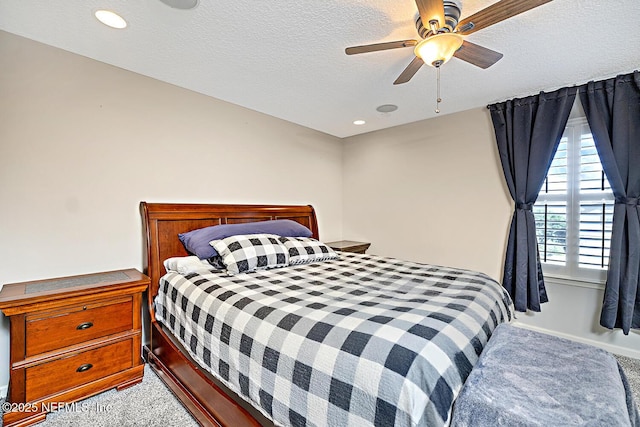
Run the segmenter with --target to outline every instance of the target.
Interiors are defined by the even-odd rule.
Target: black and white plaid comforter
[[[481,273],[408,262],[368,255],[341,253],[341,259],[229,276],[213,271],[203,271],[186,275],[170,272],[161,279],[160,291],[155,300],[156,318],[169,327],[199,363],[279,425],[306,426],[445,426],[450,422],[452,404],[494,329],[499,323],[511,320],[513,303],[499,284]]]

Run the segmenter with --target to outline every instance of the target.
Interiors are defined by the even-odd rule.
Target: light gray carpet
[[[114,389],[80,402],[81,408],[87,410],[69,411],[63,410],[49,414],[45,422],[37,425],[44,427],[65,427],[88,426],[94,427],[157,426],[169,426],[190,427],[199,425],[181,405],[169,390],[147,365],[142,383],[119,392]],[[640,360],[630,358],[622,356],[616,356],[625,372],[635,396],[636,403],[640,405]]]
[[[40,427],[68,427],[89,426],[93,427],[134,426],[176,426],[185,427],[198,426],[198,424],[147,364],[145,367],[143,382],[119,392],[113,389],[77,403],[77,410],[62,410],[48,414],[45,422],[36,425]]]
[[[631,388],[633,392],[636,404],[640,407],[640,360],[622,356],[616,356],[626,375],[629,382]]]

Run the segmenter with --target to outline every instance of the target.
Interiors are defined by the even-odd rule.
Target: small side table
[[[365,242],[361,242],[345,240],[329,242],[326,245],[337,251],[350,252],[355,253],[364,254],[369,247],[371,243]]]
[[[47,414],[62,404],[74,402],[115,387],[120,390],[142,381],[144,367],[141,355],[141,307],[142,295],[149,284],[149,278],[135,269],[128,269],[77,276],[4,285],[0,295],[0,309],[10,320],[10,384],[3,417],[5,427],[16,426],[22,427],[44,420]]]

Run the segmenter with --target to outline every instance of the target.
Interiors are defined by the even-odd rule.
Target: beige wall
[[[480,270],[499,281],[506,237],[512,208],[499,164],[490,119],[486,109],[477,109],[342,140],[31,41],[0,31],[0,202],[0,283],[142,266],[140,201],[279,203],[312,203],[318,211],[321,238],[330,240],[342,237],[373,242],[369,252],[425,262]],[[640,333],[625,337],[596,326],[602,291],[572,286],[549,284],[550,301],[540,314],[520,315],[520,321],[530,327],[595,344],[640,358]],[[0,397],[8,381],[8,321],[3,317],[0,332]]]
[[[513,208],[500,165],[490,115],[485,107],[398,127],[349,138],[344,148],[344,204],[343,233],[345,238],[355,238],[372,242],[370,252],[378,254],[436,264],[479,270],[500,281],[506,240]],[[598,325],[603,291],[598,285],[583,285],[573,282],[558,283],[547,276],[547,290],[550,302],[542,305],[542,313],[518,313],[518,322],[521,326],[599,346],[615,353],[640,358],[640,334],[636,331],[625,337],[620,330],[610,331]]]
[[[0,202],[0,283],[142,266],[141,221],[138,206],[140,201],[311,204],[317,208],[321,238],[328,240],[341,237],[342,197],[342,147],[339,139],[318,132],[6,33],[0,32]],[[8,383],[8,321],[4,317],[0,331],[0,389]]]
[[[496,279],[501,279],[501,264],[511,212],[511,203],[499,164],[490,117],[485,109],[477,109],[349,138],[345,144],[344,157],[344,236],[372,241],[371,252],[411,260],[478,270]]]

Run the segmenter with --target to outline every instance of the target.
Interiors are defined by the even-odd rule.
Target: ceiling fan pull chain
[[[439,113],[440,112],[439,108],[439,104],[442,100],[440,96],[440,67],[436,67],[437,75],[437,95],[436,104],[435,113]]]

